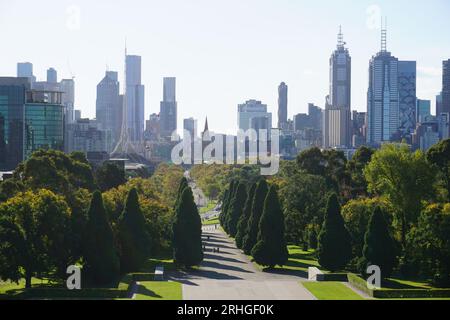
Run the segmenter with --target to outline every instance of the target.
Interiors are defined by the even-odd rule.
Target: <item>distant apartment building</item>
[[[166,138],[170,138],[173,132],[177,130],[177,120],[178,114],[176,96],[176,78],[172,77],[167,77],[163,79],[163,99],[160,104],[160,125],[161,135]]]
[[[83,119],[79,119],[74,123],[69,126],[68,134],[69,146],[69,152],[77,151],[86,153],[91,152],[104,152],[109,153],[112,147],[112,135],[110,130],[103,129],[101,124],[97,120]]]

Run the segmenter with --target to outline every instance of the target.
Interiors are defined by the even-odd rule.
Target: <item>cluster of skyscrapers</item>
[[[82,118],[80,110],[75,110],[75,78],[58,80],[57,70],[48,68],[46,81],[38,81],[33,72],[33,65],[29,62],[17,64],[17,77],[0,77],[0,171],[12,170],[35,150],[51,148],[67,152],[84,151],[91,159],[100,160],[111,157],[127,157],[133,152],[145,158],[160,161],[170,160],[171,149],[174,145],[171,139],[173,132],[177,130],[178,106],[176,95],[176,77],[163,78],[163,93],[159,113],[153,113],[145,121],[145,88],[142,82],[142,57],[125,53],[124,83],[121,88],[118,72],[108,70],[97,86],[96,119]],[[352,60],[341,30],[338,35],[337,46],[329,59],[329,88],[323,108],[309,103],[307,113],[296,114],[291,120],[288,116],[288,85],[282,81],[278,88],[278,128],[280,132],[281,155],[287,158],[295,156],[298,152],[313,146],[344,150],[350,156],[355,149],[362,145],[378,147],[384,143],[405,141],[417,149],[426,150],[441,139],[449,138],[450,100],[450,59],[443,62],[442,92],[436,97],[436,115],[431,114],[431,101],[417,98],[416,90],[417,76],[417,66],[415,61],[401,61],[389,52],[386,45],[386,29],[381,31],[381,50],[370,59],[369,66],[369,76],[367,98],[367,112],[352,111],[351,89]],[[245,130],[273,129],[273,119],[267,105],[257,100],[249,100],[237,106],[237,119],[238,129]],[[183,126],[194,139],[198,138],[197,119],[184,119]],[[204,132],[210,132],[207,119]]]

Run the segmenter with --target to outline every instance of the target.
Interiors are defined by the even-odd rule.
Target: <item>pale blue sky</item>
[[[2,48],[0,52],[0,75],[15,75],[17,61],[28,61],[34,64],[34,72],[38,79],[45,79],[47,67],[56,67],[59,77],[71,78],[70,68],[76,77],[76,103],[85,116],[95,117],[96,84],[102,79],[107,66],[122,73],[123,65],[124,39],[128,39],[128,52],[143,56],[143,82],[146,87],[146,118],[151,113],[159,112],[159,102],[162,97],[162,77],[177,76],[177,97],[179,104],[179,127],[183,118],[194,116],[202,127],[206,114],[209,118],[210,128],[218,132],[232,132],[237,126],[237,104],[249,99],[263,100],[274,114],[274,125],[277,120],[277,86],[283,80],[289,85],[289,116],[306,111],[308,101],[323,107],[328,88],[328,60],[336,45],[336,34],[341,24],[353,61],[352,108],[365,112],[369,58],[380,48],[378,10],[388,18],[388,49],[401,60],[418,60],[418,98],[434,100],[435,94],[441,90],[442,60],[450,58],[450,0],[394,0],[384,1],[346,0],[309,0],[140,0],[71,0],[39,0],[0,0],[0,24]],[[80,9],[80,28],[71,14]]]

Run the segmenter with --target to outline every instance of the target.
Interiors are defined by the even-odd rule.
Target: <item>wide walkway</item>
[[[176,272],[169,275],[170,279],[183,283],[183,300],[315,300],[314,296],[299,284],[306,279],[294,274],[275,274],[262,272],[256,269],[249,259],[238,250],[233,242],[220,230],[212,226],[204,227],[203,237],[206,247],[205,258],[199,269],[188,273],[182,272]],[[212,252],[214,248],[219,249],[219,253]]]

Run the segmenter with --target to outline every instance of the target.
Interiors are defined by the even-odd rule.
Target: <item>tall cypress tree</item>
[[[344,268],[351,258],[352,251],[351,250],[351,240],[350,235],[346,227],[342,216],[340,206],[336,194],[332,194],[329,198],[328,201],[326,213],[323,225],[319,235],[317,252],[319,264],[323,267],[331,271],[336,271]]]
[[[246,255],[250,255],[253,248],[257,242],[257,239],[259,231],[259,224],[263,210],[264,206],[264,202],[268,192],[268,188],[267,183],[263,178],[258,184],[253,201],[251,215],[248,221],[247,229],[243,241],[243,249]]]
[[[202,244],[201,234],[202,236],[201,221],[197,207],[194,201],[192,191],[190,187],[188,187],[183,190],[175,215],[174,223],[172,227],[173,235],[173,250],[175,263],[188,267],[200,264],[203,259]]]
[[[176,209],[180,200],[181,195],[185,188],[189,186],[188,182],[186,178],[187,177],[183,177],[180,182],[179,185],[177,193],[177,196],[174,207],[176,211]]]
[[[119,236],[121,247],[121,252],[120,256],[121,260],[121,266],[122,272],[138,271],[147,258],[149,257],[151,248],[151,239],[146,227],[146,222],[140,207],[137,190],[134,188],[129,191],[124,210],[118,221],[119,231]]]
[[[86,231],[84,235],[83,256],[84,270],[89,280],[95,284],[108,284],[117,279],[120,273],[120,264],[116,249],[114,245],[114,239],[112,229],[105,210],[102,195],[98,190],[93,195],[88,212],[88,220],[86,226]]]
[[[277,192],[275,186],[272,186],[269,191],[265,200],[263,214],[262,214],[259,226],[258,241],[252,250],[251,254],[257,263],[272,268],[278,265],[282,266],[287,262],[289,255],[285,240],[284,218]]]
[[[230,213],[231,205],[235,196],[236,192],[239,182],[237,181],[232,181],[232,182],[230,186],[230,190],[227,201],[226,206],[223,211],[224,217],[223,215],[222,222],[222,226],[226,233],[229,233],[228,226],[228,218]]]
[[[224,225],[225,217],[225,213],[228,205],[228,201],[230,192],[230,187],[228,187],[225,192],[223,198],[221,209],[221,213],[219,217],[219,220],[222,227]]]
[[[376,207],[368,223],[368,229],[365,235],[365,242],[363,250],[363,256],[368,265],[376,265],[380,267],[383,279],[389,277],[391,274],[396,262],[396,250],[394,241],[390,235],[389,229],[381,209],[380,207]]]
[[[243,241],[246,233],[248,223],[251,213],[253,201],[257,185],[256,183],[250,187],[243,212],[238,222],[237,229],[236,238],[235,236],[236,246],[240,249],[242,249],[243,245]]]
[[[242,215],[244,206],[245,206],[245,202],[247,197],[247,193],[245,184],[239,183],[236,189],[235,195],[230,205],[229,212],[226,223],[227,228],[230,236],[234,238],[237,232],[237,227],[238,221]]]

